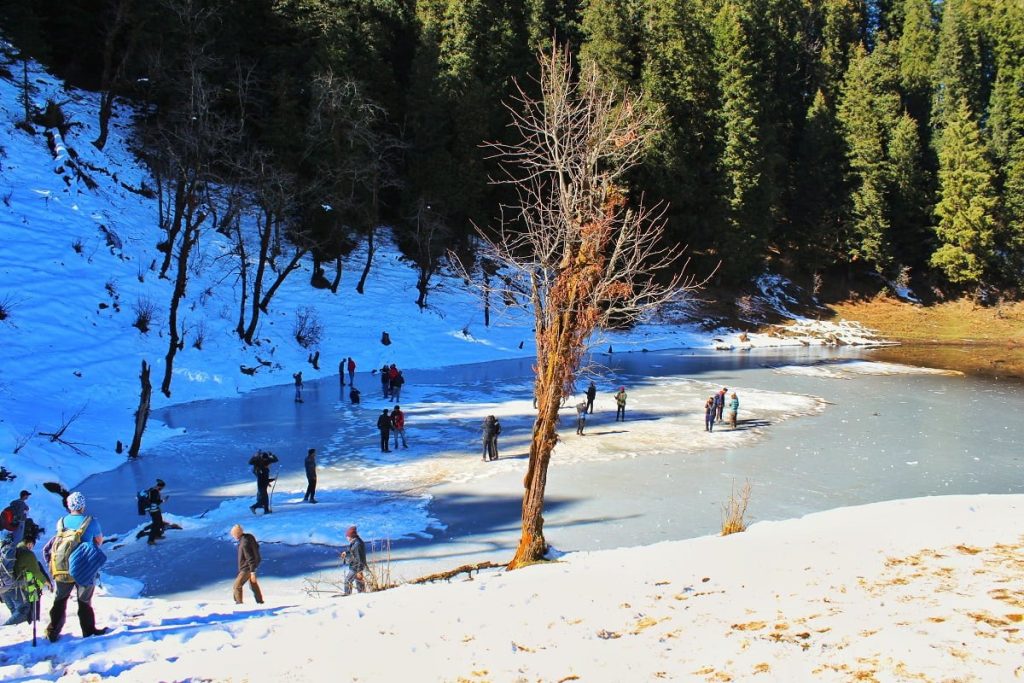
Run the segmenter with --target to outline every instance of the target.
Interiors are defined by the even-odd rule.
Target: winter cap
[[[162,487],[166,486],[165,482],[161,479],[158,478],[156,481],[156,486],[158,487]]]
[[[350,526],[346,532],[346,537],[350,538],[356,536],[357,534],[357,528],[355,525],[351,526]]]
[[[66,503],[69,511],[84,511],[86,504],[85,496],[80,492],[73,492],[68,495]]]
[[[31,492],[27,490],[21,490],[19,497],[24,498],[31,495]]]

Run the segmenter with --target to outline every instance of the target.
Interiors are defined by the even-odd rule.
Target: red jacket
[[[349,358],[348,363],[348,371],[353,373],[356,368],[356,364],[355,361],[351,358]]]
[[[394,428],[399,430],[404,428],[405,417],[404,413],[400,410],[394,410],[391,415],[391,421]]]

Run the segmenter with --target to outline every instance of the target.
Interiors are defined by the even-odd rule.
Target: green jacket
[[[49,578],[33,551],[25,547],[23,543],[19,543],[16,552],[13,573],[15,580],[24,581],[29,594],[36,594],[45,585],[49,582]]]

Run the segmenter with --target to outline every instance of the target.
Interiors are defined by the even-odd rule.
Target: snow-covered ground
[[[204,601],[127,600],[107,596],[98,598],[101,622],[115,628],[109,636],[29,645],[26,627],[0,629],[0,676],[5,680],[90,680],[93,675],[126,681],[190,680],[249,681],[567,681],[683,680],[688,681],[1014,681],[1024,676],[1022,625],[1024,616],[1024,543],[1019,522],[1024,514],[1024,495],[926,498],[836,510],[782,522],[756,524],[743,534],[563,556],[556,562],[511,573],[486,571],[473,577],[344,598],[268,594],[265,606],[234,606],[227,595]]]
[[[1024,676],[1020,664],[1021,576],[1020,496],[938,498],[840,510],[789,522],[756,525],[743,535],[565,556],[560,562],[509,574],[494,572],[455,586],[410,586],[338,602],[305,596],[300,585],[271,596],[262,610],[236,609],[218,584],[205,599],[172,601],[138,599],[138,582],[108,575],[96,603],[101,623],[115,628],[106,638],[79,640],[73,613],[63,641],[31,648],[26,627],[0,628],[0,679],[78,681],[95,674],[123,680],[575,680],[673,679],[738,680],[767,673],[763,680],[939,678],[1001,680]],[[129,151],[130,110],[118,109],[106,150],[94,149],[96,97],[69,89],[34,67],[35,102],[60,101],[74,127],[50,149],[42,130],[32,136],[13,126],[20,116],[17,87],[0,79],[0,310],[0,463],[19,478],[0,484],[4,502],[28,488],[33,518],[50,529],[60,511],[59,498],[41,492],[43,481],[58,480],[73,486],[91,474],[111,470],[124,461],[113,446],[131,439],[141,360],[152,364],[155,389],[163,373],[170,281],[159,279],[151,264],[160,260],[155,202],[130,189],[152,184]],[[532,355],[530,319],[513,310],[495,316],[485,328],[480,304],[456,276],[440,275],[425,312],[415,307],[415,274],[384,234],[364,295],[353,290],[365,253],[359,247],[347,260],[339,294],[310,288],[308,261],[280,288],[257,334],[260,344],[249,348],[233,334],[239,297],[225,238],[210,230],[201,239],[182,312],[187,330],[169,399],[154,391],[154,408],[288,383],[299,369],[308,380],[334,375],[341,357],[355,356],[361,384],[371,369],[392,361],[404,368],[430,368]],[[699,400],[714,387],[709,383],[668,379],[631,391],[631,409],[651,414],[659,428],[607,437],[594,447],[568,437],[559,447],[560,463],[569,466],[657,451],[685,424],[700,423]],[[830,326],[810,321],[796,337],[705,332],[676,322],[672,310],[633,331],[593,340],[597,349],[721,348],[816,344],[831,335],[848,343],[878,342],[855,326]],[[322,495],[326,506],[362,508],[361,525],[416,530],[434,526],[425,503],[388,507],[388,499],[328,485]],[[477,475],[462,464],[426,460],[364,468],[361,475],[377,489],[415,487]],[[252,523],[258,536],[289,543],[335,543],[341,530],[310,508]],[[431,419],[476,422],[487,412],[527,415],[528,400],[459,396],[460,405],[431,404]],[[748,390],[742,408],[779,420],[825,409],[814,397]],[[248,490],[199,518],[174,517],[190,534],[219,537],[250,501]],[[292,336],[296,312],[312,306],[324,327],[319,372]],[[738,448],[759,436],[756,429],[717,435],[714,448]],[[138,302],[152,302],[157,317],[146,335],[132,326]],[[176,433],[152,420],[142,450]],[[76,414],[64,435],[83,455],[45,436]],[[700,451],[713,442],[698,435],[672,447]],[[98,184],[91,190],[71,169],[73,163]],[[843,364],[842,373],[880,371]],[[781,296],[778,281],[765,298]],[[821,365],[824,377],[840,366]],[[202,329],[202,349],[192,346]],[[384,330],[394,343],[379,343]]]

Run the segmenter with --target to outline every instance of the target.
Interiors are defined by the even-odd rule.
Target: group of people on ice
[[[732,429],[736,429],[739,404],[739,400],[736,393],[728,394],[728,389],[724,387],[722,389],[709,397],[705,403],[705,430],[711,433],[716,422],[721,423],[723,419],[723,412]]]

